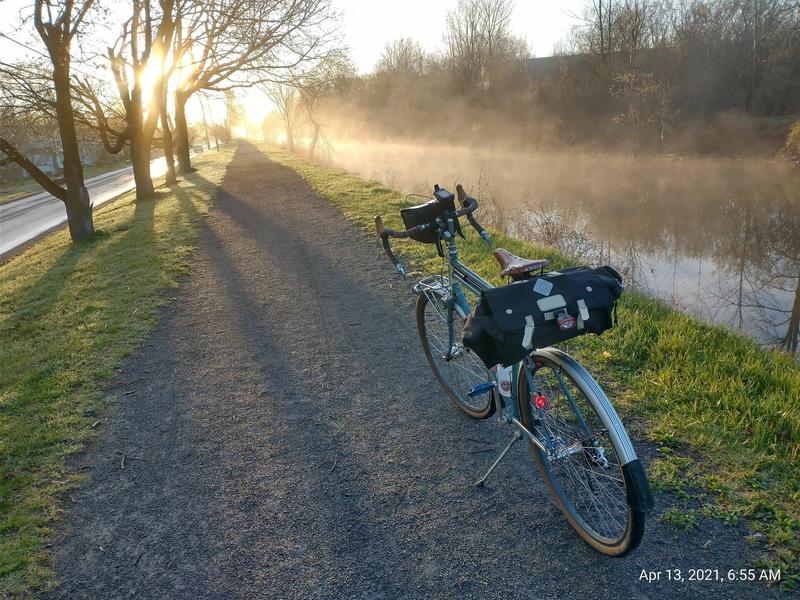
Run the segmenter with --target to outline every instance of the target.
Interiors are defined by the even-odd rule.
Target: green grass
[[[42,191],[41,185],[27,178],[19,183],[0,185],[0,205]],[[118,162],[84,167],[84,178],[87,179],[116,170],[126,168],[130,163],[125,162]]]
[[[656,518],[661,521],[668,523],[673,526],[687,531],[696,528],[698,523],[698,515],[696,511],[690,509],[686,511],[681,510],[676,507],[670,507]]]
[[[177,286],[180,277],[188,272],[196,236],[198,218],[204,214],[232,156],[231,150],[195,158],[199,170],[172,188],[160,187],[156,200],[134,203],[132,192],[95,212],[96,236],[89,242],[72,244],[65,229],[46,238],[0,267],[0,425],[0,596],[28,596],[32,591],[55,584],[45,548],[66,498],[65,493],[81,481],[83,477],[68,465],[67,458],[82,449],[101,427],[92,427],[111,395],[102,393],[105,385],[114,377],[124,358],[130,355],[154,326],[158,307],[166,302],[165,289]]]
[[[665,450],[650,467],[654,485],[714,507],[703,511],[704,516],[724,515],[726,523],[743,516],[751,529],[768,534],[764,564],[782,567],[784,586],[797,587],[800,562],[800,367],[793,356],[760,348],[755,342],[721,327],[709,326],[638,293],[625,293],[619,309],[619,326],[600,336],[586,336],[570,342],[569,348],[599,379],[631,428]],[[274,147],[264,147],[269,157],[296,170],[319,194],[368,231],[374,231],[374,216],[381,213],[389,227],[402,228],[398,210],[407,204],[402,194],[374,181],[366,181],[345,172],[323,166]],[[499,284],[497,263],[478,236],[465,229],[468,239],[459,246],[462,259],[482,275]],[[555,269],[570,264],[570,259],[559,252],[492,231],[495,243],[521,256],[548,258]],[[400,242],[395,245],[410,262],[433,265],[435,252],[431,246]]]

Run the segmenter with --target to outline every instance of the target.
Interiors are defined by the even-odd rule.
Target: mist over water
[[[481,219],[493,226],[528,240],[558,247],[590,264],[608,263],[619,269],[634,287],[702,319],[745,331],[765,345],[796,349],[796,324],[800,318],[800,175],[791,165],[777,161],[750,159],[680,158],[501,150],[472,145],[468,146],[423,145],[339,140],[330,145],[330,160],[336,165],[367,178],[377,179],[401,191],[430,194],[434,182],[453,190],[457,181],[482,202]]]

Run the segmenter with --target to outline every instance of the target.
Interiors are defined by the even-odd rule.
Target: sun
[[[164,62],[169,61],[171,57],[164,59],[154,50],[147,63],[144,69],[139,76],[139,84],[142,90],[142,102],[144,106],[150,106],[153,100],[152,94],[154,86],[162,73],[162,69],[166,69],[170,66]]]
[[[261,125],[265,117],[273,108],[271,101],[262,93],[254,90],[249,90],[246,94],[242,96],[240,100],[245,113],[245,118],[248,124],[253,125]]]

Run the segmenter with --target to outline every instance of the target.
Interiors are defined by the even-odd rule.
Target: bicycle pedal
[[[474,386],[469,392],[468,390],[467,395],[471,398],[481,395],[493,389],[495,384],[491,382],[485,382]]]

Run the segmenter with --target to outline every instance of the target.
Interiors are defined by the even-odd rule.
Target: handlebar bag
[[[452,194],[447,194],[447,197],[440,199],[435,199],[423,204],[402,209],[400,212],[406,229],[410,229],[418,225],[432,222],[439,218],[444,218],[446,214],[455,212],[455,201]],[[438,232],[434,229],[427,229],[427,230],[414,234],[410,236],[414,241],[425,243],[434,243],[439,244],[439,239]],[[457,219],[455,223],[456,232],[463,237],[463,234]]]
[[[623,291],[622,278],[616,270],[608,266],[596,268],[580,267],[558,271],[552,271],[539,276],[484,291],[478,304],[466,320],[463,331],[463,345],[475,352],[488,368],[498,364],[508,366],[520,361],[535,349],[550,346],[587,333],[600,334],[613,326],[612,317],[615,313],[616,303]]]

